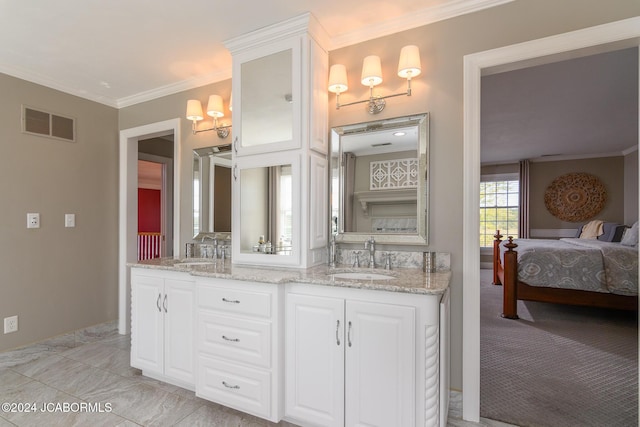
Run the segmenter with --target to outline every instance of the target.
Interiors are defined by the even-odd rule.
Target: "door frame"
[[[479,219],[480,153],[481,76],[495,72],[507,71],[550,62],[630,47],[638,47],[640,43],[640,16],[623,20],[476,53],[464,56],[463,91],[463,243],[463,337],[462,373],[463,391],[463,420],[478,422],[480,417],[480,293],[478,284],[480,280]]]
[[[137,260],[137,181],[138,141],[167,135],[173,133],[174,137],[173,153],[174,157],[173,180],[173,247],[174,257],[179,256],[180,240],[180,220],[181,132],[181,122],[179,118],[164,121],[127,129],[120,131],[119,150],[119,224],[118,267],[118,312],[118,330],[120,334],[127,334],[130,329],[130,271],[126,264]]]
[[[138,159],[141,160],[156,163],[162,165],[161,187],[162,185],[161,196],[161,234],[164,238],[161,243],[161,256],[165,257],[174,255],[173,246],[173,204],[168,202],[173,200],[173,158],[171,158],[143,153],[138,153]],[[167,248],[172,248],[171,255],[168,254]]]

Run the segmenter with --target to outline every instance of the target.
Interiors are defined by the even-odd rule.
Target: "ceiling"
[[[0,72],[118,108],[231,78],[231,56],[224,46],[224,41],[308,12],[313,13],[328,34],[333,49],[509,2],[514,0],[403,0],[399,2],[384,0],[364,0],[349,2],[338,0],[244,0],[240,2],[208,0],[167,1],[137,0],[67,0],[60,2],[48,0],[0,0]]]
[[[550,159],[594,157],[605,155],[620,155],[638,147],[638,48],[634,47],[490,75],[482,77],[481,92],[481,160],[483,164],[509,163],[523,159]]]

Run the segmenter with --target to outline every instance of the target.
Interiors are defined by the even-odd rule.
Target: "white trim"
[[[392,19],[391,19],[353,31],[341,34],[332,38],[330,50],[336,49],[389,35],[459,16],[472,13],[514,1],[512,0],[455,0],[429,7]]]
[[[616,47],[630,42],[637,47],[640,36],[640,16],[628,19],[482,52],[464,56],[463,87],[464,128],[463,149],[463,311],[463,393],[463,420],[479,422],[480,383],[479,292],[479,249],[477,238],[479,231],[479,218],[478,214],[480,169],[480,90],[481,76],[486,69],[555,54],[567,54],[575,50],[611,44]]]
[[[130,304],[130,291],[128,262],[135,262],[136,258],[137,210],[137,177],[138,141],[140,140],[174,133],[174,187],[173,238],[174,256],[178,257],[180,246],[180,178],[181,170],[180,163],[181,141],[181,119],[177,118],[120,131],[119,152],[119,219],[118,274],[118,309],[119,313],[118,322],[118,329],[120,334],[127,334],[130,328],[129,310]]]

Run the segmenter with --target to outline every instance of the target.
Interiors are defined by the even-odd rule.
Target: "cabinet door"
[[[165,345],[165,375],[191,384],[195,384],[194,375],[194,343],[193,338],[195,331],[194,315],[195,311],[195,287],[194,282],[166,279],[162,307],[165,317],[164,331]]]
[[[286,305],[286,348],[285,373],[286,379],[285,396],[285,414],[293,419],[319,426],[342,426],[344,422],[344,300],[340,299],[292,294],[288,294]]]
[[[234,55],[233,61],[234,74],[233,83],[234,109],[233,123],[234,141],[234,152],[239,156],[300,148],[300,109],[301,105],[300,92],[301,76],[300,41],[297,36]]]
[[[388,304],[358,302],[349,300],[346,306],[346,347],[345,388],[346,426],[415,426],[415,308]]]
[[[160,278],[132,275],[132,330],[131,366],[147,371],[163,375],[164,357],[163,326],[164,315],[162,309],[163,287],[164,281]]]

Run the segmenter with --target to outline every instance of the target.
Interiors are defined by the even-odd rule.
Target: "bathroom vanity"
[[[275,422],[286,420],[304,426],[349,426],[361,424],[387,426],[445,426],[448,408],[449,380],[449,270],[426,274],[417,269],[374,270],[318,266],[304,270],[243,267],[220,261],[161,259],[131,264],[132,302],[132,343],[131,364],[146,375],[195,391],[197,396]]]

